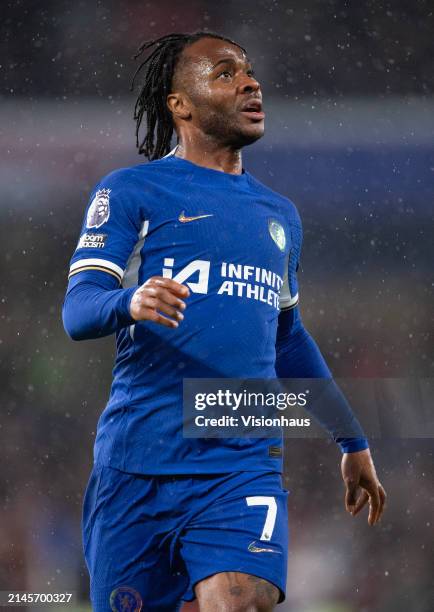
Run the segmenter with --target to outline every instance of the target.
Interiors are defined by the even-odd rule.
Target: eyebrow
[[[236,61],[231,57],[227,57],[229,58],[224,58],[220,59],[217,63],[213,65],[212,69],[214,70],[217,66],[223,63],[229,63],[236,64]],[[247,57],[246,59],[246,64],[250,65],[252,68],[252,63]]]

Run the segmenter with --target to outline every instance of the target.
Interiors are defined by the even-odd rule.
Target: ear
[[[182,119],[186,120],[191,118],[191,112],[189,100],[186,98],[185,94],[179,92],[177,93],[172,93],[167,96],[166,102],[168,107],[174,118]]]

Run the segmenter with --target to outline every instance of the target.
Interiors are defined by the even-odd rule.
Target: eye
[[[255,77],[255,71],[253,69],[249,69],[247,72],[248,76],[253,77]]]
[[[222,71],[219,75],[218,74],[219,78],[223,76],[223,77],[227,78],[225,77],[231,77],[232,75],[230,71],[226,70],[224,71]]]

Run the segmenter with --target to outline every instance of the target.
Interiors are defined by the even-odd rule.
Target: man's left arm
[[[318,346],[302,323],[298,306],[280,311],[276,341],[276,373],[279,378],[316,378],[329,379],[332,386],[332,394],[336,406],[338,406],[340,422],[351,423],[351,431],[358,432],[357,436],[347,438],[339,437],[327,418],[327,410],[312,411],[313,414],[329,432],[340,446],[343,453],[341,465],[342,475],[346,488],[345,503],[347,511],[354,516],[359,513],[369,500],[370,507],[368,521],[371,526],[380,519],[384,509],[386,494],[377,477],[367,441],[362,429],[342,393],[333,380],[332,375]]]

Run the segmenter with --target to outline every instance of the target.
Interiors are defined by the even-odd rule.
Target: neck
[[[200,166],[232,174],[238,175],[242,173],[242,162],[241,149],[219,143],[217,143],[204,134],[195,134],[194,137],[184,137],[180,136],[178,145],[176,149],[175,156],[184,159]]]

